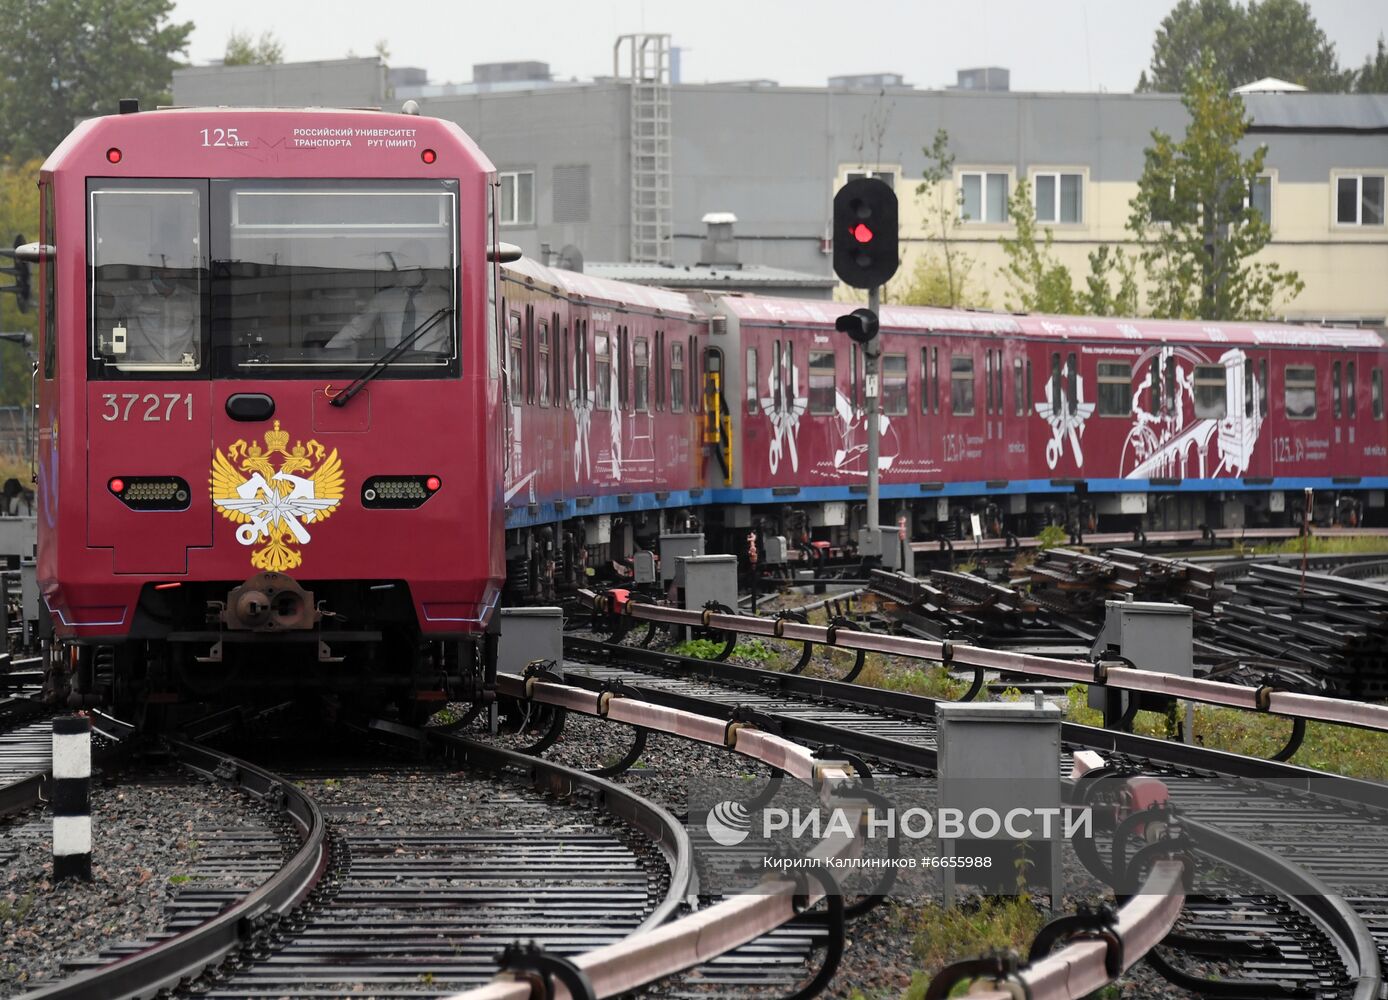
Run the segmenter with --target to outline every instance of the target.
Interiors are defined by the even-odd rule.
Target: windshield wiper
[[[450,308],[441,308],[428,317],[417,327],[386,352],[366,371],[341,392],[332,398],[330,402],[332,406],[343,407],[371,381],[406,352],[419,338],[424,333],[454,311]]]

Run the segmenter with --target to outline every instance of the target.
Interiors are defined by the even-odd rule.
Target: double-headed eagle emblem
[[[332,514],[344,495],[344,474],[336,448],[325,457],[326,449],[314,439],[289,446],[290,436],[276,419],[273,429],[264,434],[265,447],[254,441],[236,440],[224,453],[218,448],[211,469],[211,490],[213,505],[228,519],[240,525],[236,530],[237,541],[246,546],[261,546],[252,553],[251,564],[261,570],[281,572],[294,569],[302,563],[302,554],[296,548],[312,540],[305,525],[320,522]],[[276,455],[282,457],[277,470],[271,461]]]

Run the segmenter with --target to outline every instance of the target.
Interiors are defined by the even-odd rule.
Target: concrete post
[[[55,718],[52,724],[52,779],[51,802],[53,817],[53,859],[55,881],[74,877],[90,881],[92,876],[92,830],[90,800],[91,760],[91,720],[88,716],[75,715]]]

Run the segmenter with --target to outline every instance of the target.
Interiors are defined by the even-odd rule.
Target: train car
[[[81,123],[42,166],[40,242],[27,252],[39,265],[41,350],[36,377],[40,586],[51,620],[49,695],[73,705],[105,699],[137,705],[248,687],[271,692],[340,691],[418,708],[436,698],[480,696],[494,674],[496,612],[502,581],[501,373],[494,167],[454,123],[414,115],[335,110],[179,109],[142,112],[122,101],[122,113]]]
[[[1017,315],[888,305],[881,309],[880,439],[881,521],[915,539],[972,537],[975,514],[984,535],[1030,534],[1052,523],[1075,533],[1299,525],[1310,489],[1316,523],[1383,522],[1388,456],[1383,390],[1384,342],[1379,332],[1259,323],[1210,323]],[[589,450],[580,392],[548,425],[574,446],[562,477],[539,475],[540,491],[508,503],[509,541],[529,593],[544,590],[546,580],[573,581],[573,550],[599,571],[652,542],[658,530],[680,530],[696,518],[715,550],[743,552],[749,530],[785,536],[808,552],[813,541],[851,549],[864,523],[867,462],[866,384],[862,349],[834,329],[842,304],[740,295],[683,295],[528,266],[507,278],[516,299],[554,316],[555,330],[574,307],[598,308],[618,324],[653,323],[668,345],[689,343],[682,363],[696,358],[703,380],[701,411],[666,421],[657,480],[613,479],[614,457],[635,440],[616,415],[631,403],[612,398],[612,436],[595,468],[577,464]],[[523,481],[542,458],[548,431],[516,438]],[[610,352],[614,372],[643,363],[619,337]],[[660,351],[650,356],[655,385],[669,377],[672,361]],[[584,360],[571,369],[573,379],[600,378],[612,392],[615,385]],[[522,311],[511,320],[527,346],[531,324]],[[534,557],[555,539],[561,555],[547,562]]]

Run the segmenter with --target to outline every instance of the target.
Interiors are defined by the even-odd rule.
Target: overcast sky
[[[780,0],[452,0],[187,0],[176,0],[175,17],[195,22],[189,54],[196,65],[221,57],[230,32],[273,32],[283,45],[287,62],[372,54],[378,41],[385,41],[392,65],[424,67],[433,82],[467,82],[474,63],[520,60],[547,61],[556,77],[585,79],[612,73],[612,45],[618,35],[645,31],[667,33],[681,50],[684,82],[769,78],[785,85],[823,86],[830,75],[894,71],[923,89],[954,83],[956,69],[995,64],[1010,69],[1012,89],[1050,91],[1131,90],[1149,62],[1154,31],[1176,0]],[[1335,46],[1342,66],[1359,67],[1388,27],[1386,0],[1311,0],[1312,13]]]

